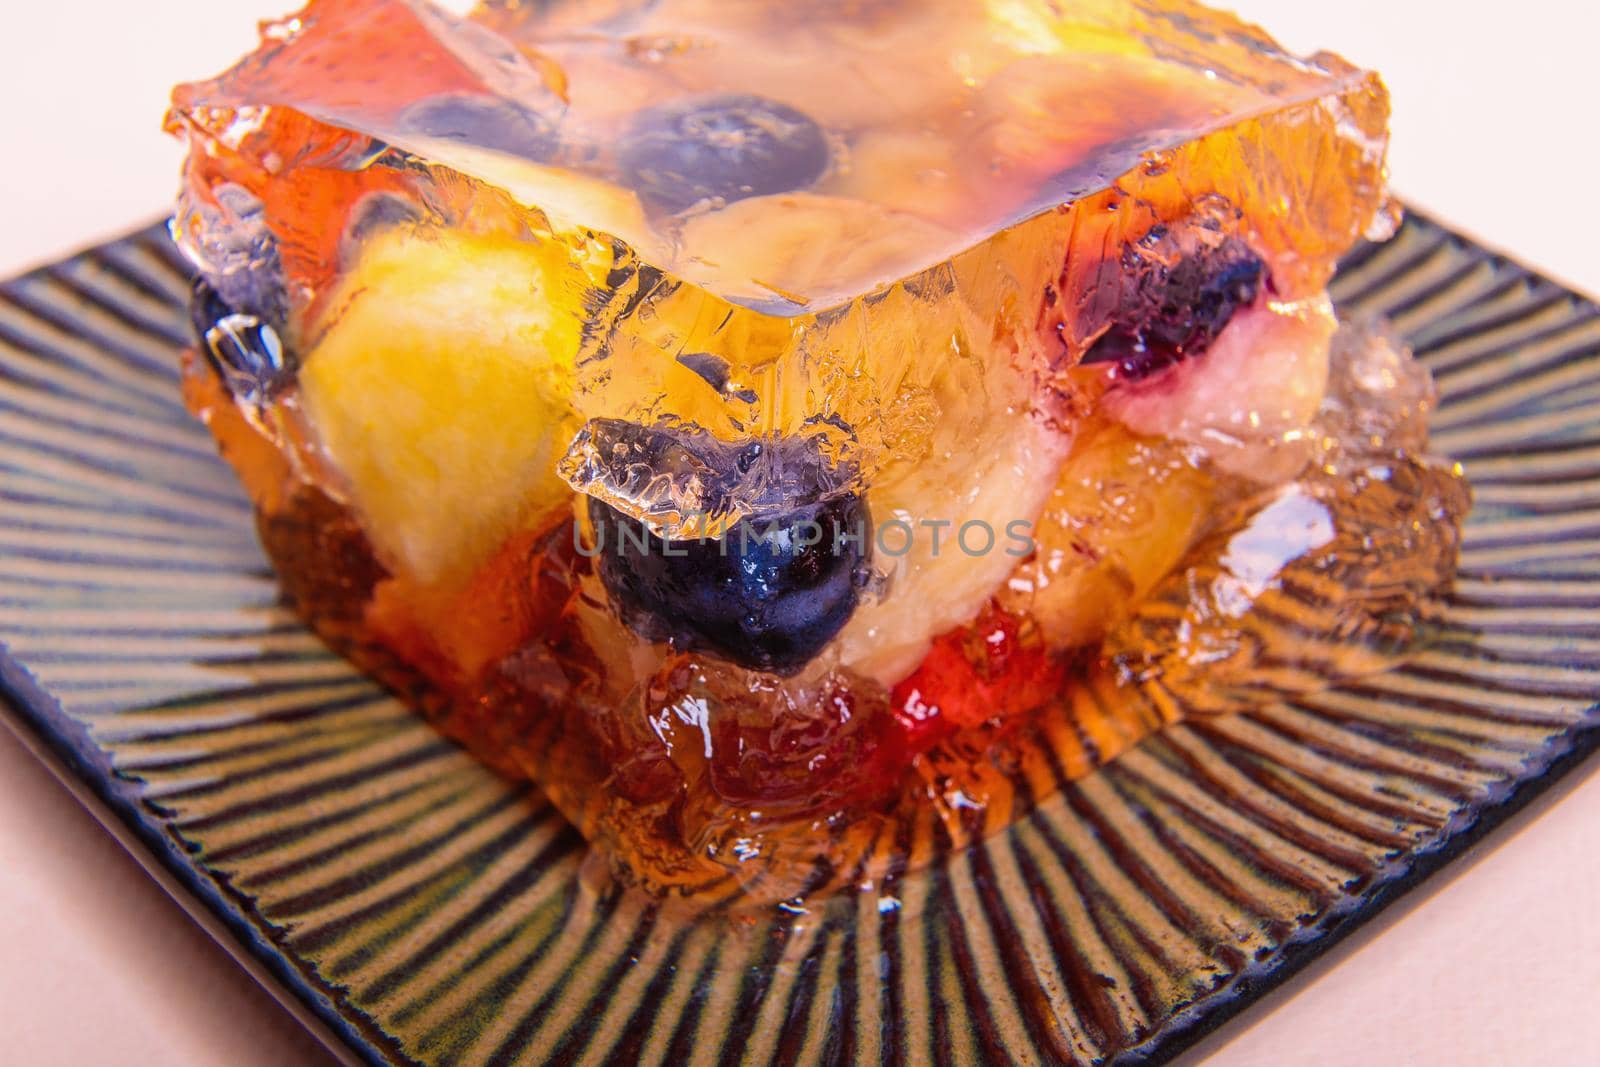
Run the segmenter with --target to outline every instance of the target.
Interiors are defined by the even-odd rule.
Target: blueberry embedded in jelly
[[[452,141],[521,157],[536,162],[547,161],[554,153],[559,143],[553,124],[544,116],[495,97],[467,95],[444,95],[426,99],[412,106],[401,115],[399,124],[404,131],[446,141]]]
[[[829,167],[830,151],[826,136],[813,120],[790,106],[749,94],[723,94],[667,104],[640,112],[621,141],[618,158],[625,177],[651,204],[667,212],[679,212],[703,200],[718,199],[725,202],[804,189],[814,184]]]
[[[273,327],[254,315],[235,311],[206,279],[198,278],[193,285],[190,304],[191,321],[200,347],[223,379],[234,396],[255,401],[268,396],[291,378],[293,370],[280,337]]]
[[[830,434],[818,432],[729,442],[692,426],[669,424],[647,426],[615,419],[595,419],[579,434],[561,465],[563,478],[589,498],[588,511],[594,530],[598,572],[620,617],[630,628],[652,640],[670,641],[682,650],[710,652],[747,667],[783,674],[800,670],[850,619],[870,572],[871,519],[850,459],[832,454]]]
[[[265,206],[256,195],[236,183],[224,182],[205,191],[190,189],[183,193],[172,225],[175,238],[213,286],[218,296],[234,312],[253,315],[266,322],[283,323],[288,317],[288,302],[278,241],[266,221]]]
[[[1265,265],[1244,241],[1230,236],[1213,247],[1203,246],[1184,255],[1169,266],[1158,259],[1147,260],[1134,248],[1125,254],[1124,272],[1138,280],[1120,295],[1110,328],[1088,349],[1083,363],[1116,363],[1122,379],[1137,380],[1184,359],[1203,354],[1239,308],[1253,303],[1267,279]],[[1152,236],[1158,239],[1166,235],[1159,228]]]
[[[864,579],[871,537],[867,504],[858,494],[849,494],[739,524],[719,539],[664,541],[639,522],[592,496],[588,508],[598,544],[600,575],[625,624],[649,639],[670,641],[684,650],[704,650],[750,668],[782,674],[797,672],[834,637],[854,613]]]

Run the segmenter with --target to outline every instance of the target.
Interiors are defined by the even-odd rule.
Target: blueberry
[[[234,396],[253,401],[264,400],[291,379],[293,370],[280,337],[273,327],[256,316],[234,310],[205,278],[197,278],[193,285],[190,304],[191,320],[201,349],[221,376]]]
[[[739,524],[720,539],[664,541],[640,523],[592,496],[588,507],[600,549],[599,573],[626,625],[650,639],[670,641],[680,649],[707,651],[750,668],[790,675],[808,663],[850,619],[858,601],[870,538],[867,506],[861,496],[850,494]]]
[[[281,323],[287,319],[288,302],[278,241],[267,223],[264,205],[253,193],[233,183],[222,183],[208,192],[198,188],[187,189],[181,197],[173,232],[223,302],[235,312],[253,315],[266,322]]]
[[[554,155],[557,141],[553,124],[542,115],[495,97],[467,95],[442,95],[423,100],[405,111],[398,120],[402,130],[441,140],[458,142],[542,162]]]
[[[830,157],[828,141],[816,122],[789,106],[752,95],[726,94],[664,104],[638,114],[619,147],[619,161],[625,176],[646,199],[665,212],[679,212],[705,199],[733,200],[803,189],[815,183],[828,168]]]
[[[1213,247],[1201,246],[1168,265],[1131,247],[1123,256],[1123,276],[1135,279],[1119,296],[1110,329],[1095,342],[1084,357],[1083,363],[1118,363],[1121,377],[1136,380],[1185,359],[1203,354],[1239,308],[1254,302],[1265,280],[1265,263],[1241,240],[1230,236]],[[1166,234],[1160,227],[1145,239],[1160,241]]]

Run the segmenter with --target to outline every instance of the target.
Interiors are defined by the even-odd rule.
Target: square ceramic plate
[[[1349,256],[1334,288],[1345,313],[1387,314],[1432,368],[1441,389],[1435,448],[1464,462],[1476,495],[1454,600],[1437,640],[1402,670],[1300,703],[1167,729],[1091,778],[1065,785],[1009,830],[930,869],[900,876],[879,895],[833,897],[801,915],[733,923],[715,915],[685,923],[579,876],[584,843],[533,791],[498,780],[322,647],[283,607],[254,539],[248,503],[178,399],[175,352],[186,343],[187,270],[157,226],[0,286],[0,675],[10,720],[190,908],[320,1033],[370,1063],[491,1064],[518,1062],[922,1063],[1143,1061],[1169,1059],[1370,918],[1592,752],[1600,735],[1600,307],[1414,215],[1393,241]]]

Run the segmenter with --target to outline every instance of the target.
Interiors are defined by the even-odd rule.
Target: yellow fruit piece
[[[846,302],[868,280],[867,289],[906,278],[926,265],[930,248],[947,255],[961,250],[961,238],[923,219],[865,201],[803,193],[746,198],[724,208],[691,219],[682,229],[683,275],[691,281],[717,286],[737,300],[765,303],[786,299],[796,305],[823,308]]]
[[[952,272],[927,279],[932,294],[948,285],[957,299],[933,300],[898,287],[871,306],[858,329],[868,342],[861,363],[887,399],[874,419],[857,419],[883,447],[883,461],[866,481],[868,503],[877,532],[874,566],[888,576],[886,594],[859,606],[837,640],[838,660],[852,671],[892,686],[917,667],[936,636],[972,620],[1019,562],[1020,541],[1046,501],[1071,439],[1033,410],[1030,369],[984,331],[994,322],[995,293],[976,287],[969,291]]]
[[[1000,599],[1008,609],[1031,614],[1054,647],[1078,647],[1096,642],[1113,626],[1126,617],[1162,578],[1174,569],[1203,530],[1218,501],[1218,485],[1174,444],[1137,437],[1113,423],[1086,432],[1060,470],[1059,478],[1032,531],[1037,553],[1013,572]]]
[[[490,186],[504,190],[518,205],[541,212],[553,227],[562,230],[586,229],[606,233],[626,241],[638,254],[659,257],[667,252],[661,238],[647,218],[636,193],[603,179],[550,167],[499,152],[451,142],[408,138],[431,159],[462,173],[475,175]]]
[[[579,336],[578,302],[557,284],[568,254],[559,243],[398,228],[373,238],[330,306],[332,310],[300,373],[301,399],[383,562],[418,584],[461,581],[513,531],[566,503],[571,493],[555,474],[554,463],[576,428],[570,406]]]
[[[841,131],[888,126],[960,113],[971,92],[962,76],[972,65],[983,71],[985,54],[999,51],[985,40],[985,21],[969,0],[817,0],[798,5],[711,0],[659,4],[654,18],[635,31],[693,43],[693,47],[664,51],[659,63],[690,92],[711,93],[758,86],[762,96],[794,106],[830,129]],[[830,91],[828,71],[849,62],[852,92]],[[915,64],[882,61],[884,57],[925,56]],[[782,40],[781,48],[751,47],[764,38]]]
[[[872,202],[945,224],[958,220],[975,198],[964,169],[954,158],[955,150],[948,139],[928,130],[889,130],[868,132],[853,140],[846,160],[828,180],[824,191]]]
[[[979,154],[995,161],[997,173],[1020,172],[1035,181],[1104,159],[1108,150],[1131,125],[1145,128],[1158,127],[1163,118],[1183,109],[1224,108],[1231,89],[1190,69],[1158,63],[1136,53],[1116,55],[1127,40],[1099,40],[1085,34],[1072,63],[1062,63],[1056,54],[1031,55],[1016,60],[987,83],[984,101],[991,110],[985,132],[986,144]],[[1128,85],[1139,85],[1140,92],[1129,94]]]
[[[911,673],[925,657],[935,637],[964,624],[978,614],[1018,564],[1030,526],[1044,504],[1066,446],[1066,438],[1040,420],[1002,408],[986,409],[987,398],[975,391],[964,409],[972,423],[987,415],[987,425],[960,437],[940,431],[920,459],[889,471],[886,478],[867,492],[876,532],[875,566],[888,575],[887,596],[859,607],[836,641],[840,662],[856,672],[891,686]]]

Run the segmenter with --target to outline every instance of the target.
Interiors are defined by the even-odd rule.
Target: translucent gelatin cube
[[[1416,625],[1447,575],[1462,498],[1448,470],[1420,458],[1430,394],[1407,358],[1374,339],[1337,341],[1324,288],[1342,251],[1392,222],[1382,178],[1389,101],[1379,79],[1332,56],[1293,58],[1254,27],[1186,2],[999,0],[676,0],[438,5],[421,0],[318,0],[264,29],[260,49],[219,77],[177,88],[167,126],[189,145],[174,234],[201,274],[185,393],[245,482],[285,590],[312,626],[503,772],[528,776],[637,883],[688,893],[733,882],[775,897],[832,884],[902,839],[958,844],[1004,820],[1056,767],[1083,774],[1172,717],[1149,709],[1155,685],[1212,711],[1295,677],[1376,668]],[[1284,667],[1251,651],[1277,600],[1322,590],[1298,610],[1300,646],[1339,645],[1336,668]],[[815,520],[870,520],[875,530],[832,554],[807,540]],[[605,527],[656,550],[645,560],[595,542]],[[752,549],[733,539],[751,521],[773,536]]]

